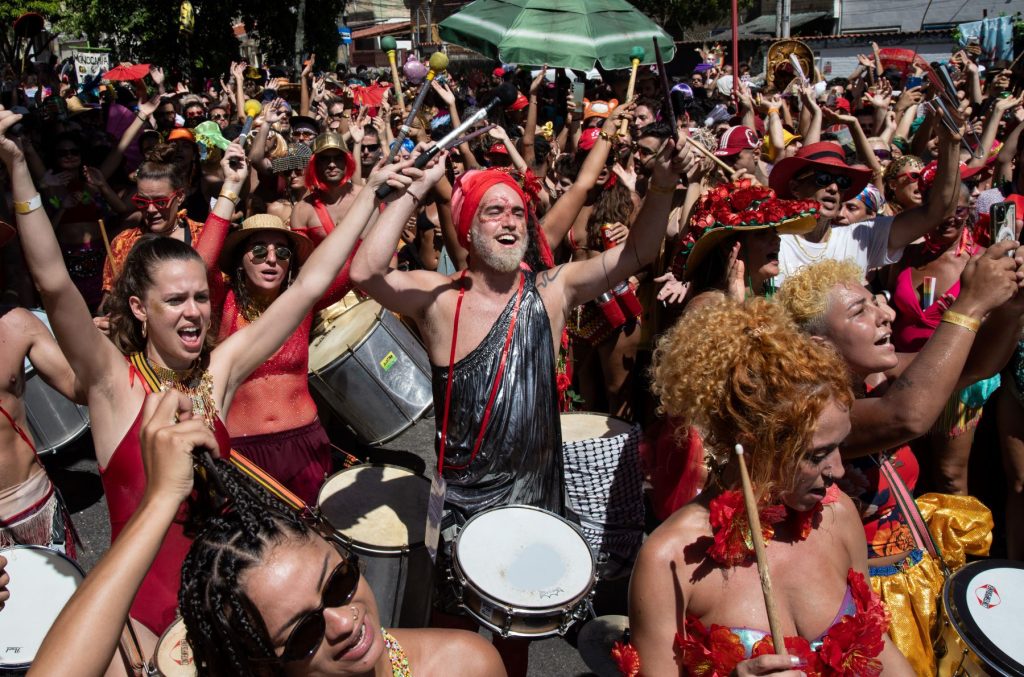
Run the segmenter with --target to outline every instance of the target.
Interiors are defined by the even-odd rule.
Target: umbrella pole
[[[732,0],[731,4],[732,16],[732,57],[733,79],[733,91],[734,99],[738,102],[739,90],[739,48],[738,25],[738,0]]]

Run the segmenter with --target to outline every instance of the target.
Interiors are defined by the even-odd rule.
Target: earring
[[[143,338],[147,338],[147,320],[143,319],[145,320],[142,320],[142,324],[141,333]]]

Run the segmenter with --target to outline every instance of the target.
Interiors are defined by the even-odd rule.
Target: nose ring
[[[349,607],[352,613],[353,622],[357,621],[358,614],[356,608],[353,606]]]

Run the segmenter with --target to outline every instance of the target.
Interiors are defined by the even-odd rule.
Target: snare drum
[[[84,579],[84,573],[77,563],[56,551],[39,546],[14,546],[0,551],[8,561],[5,571],[10,577],[8,588],[10,596],[0,614],[0,672],[26,670],[35,658],[44,638],[65,605]]]
[[[25,389],[23,398],[28,426],[37,449],[40,454],[52,453],[70,444],[89,430],[90,421],[88,408],[70,401],[43,381],[26,356],[24,363],[25,373]],[[30,311],[50,329],[48,318],[45,312],[37,309]]]
[[[643,498],[643,477],[639,452],[641,426],[604,415],[587,413],[567,413],[560,416],[568,514],[578,518],[584,536],[597,554],[601,578],[614,578],[627,574],[643,540],[644,513]]]
[[[941,636],[935,647],[939,677],[975,677],[986,675],[1024,676],[1024,571],[1024,564],[1007,560],[986,560],[968,564],[949,577],[943,588],[944,615]]]
[[[515,505],[488,509],[477,514],[467,521],[455,540],[452,551],[450,577],[456,585],[461,605],[484,626],[502,636],[537,639],[563,633],[589,612],[589,602],[596,579],[596,566],[592,550],[577,528],[557,515],[536,507]]]
[[[183,619],[179,619],[167,628],[158,641],[154,651],[151,675],[162,677],[195,677],[197,673],[192,652],[186,638],[186,629]]]
[[[363,574],[375,595],[382,625],[386,627],[426,627],[429,621],[433,582],[433,564],[424,543],[431,481],[404,468],[381,464],[355,466],[332,475],[321,488],[318,499],[319,509],[328,522],[337,530],[349,549],[358,554],[365,568]]]
[[[309,350],[309,385],[319,404],[342,421],[357,441],[369,445],[382,444],[400,434],[428,412],[433,402],[430,368],[426,352],[419,340],[392,314],[372,300],[366,300],[322,321],[317,325]]]

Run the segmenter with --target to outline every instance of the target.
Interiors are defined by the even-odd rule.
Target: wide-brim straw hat
[[[315,247],[312,241],[306,236],[289,229],[279,217],[269,214],[258,214],[245,219],[238,230],[231,233],[226,237],[218,260],[218,264],[221,270],[227,272],[232,270],[233,262],[238,248],[252,235],[263,232],[282,233],[289,237],[294,249],[294,260],[299,266],[306,260]]]

